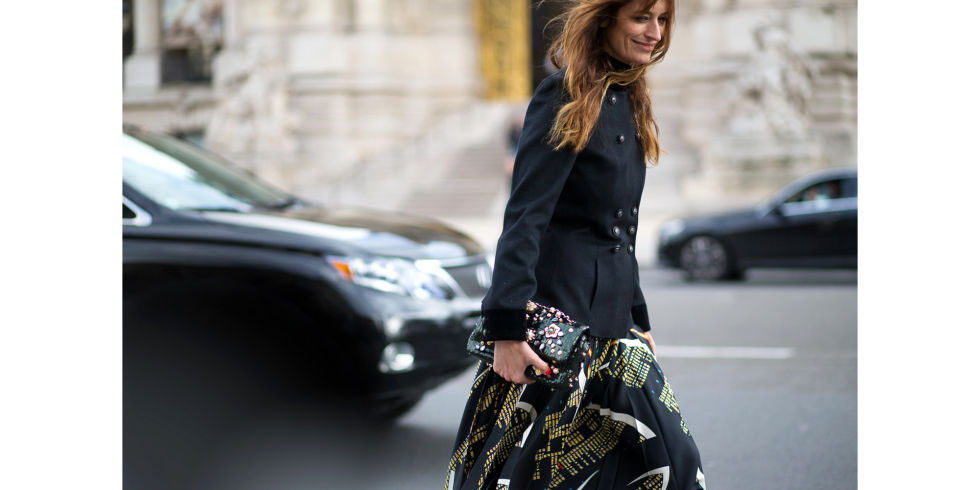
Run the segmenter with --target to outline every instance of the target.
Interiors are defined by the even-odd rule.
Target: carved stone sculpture
[[[797,139],[807,136],[809,128],[809,100],[812,94],[812,80],[816,74],[814,66],[807,56],[794,48],[789,41],[788,33],[778,25],[768,24],[757,28],[754,33],[758,50],[741,69],[726,98],[728,108],[723,133],[734,137],[751,138]]]

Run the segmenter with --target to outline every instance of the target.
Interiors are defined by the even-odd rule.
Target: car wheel
[[[728,278],[736,278],[735,269],[732,258],[724,246],[718,239],[705,235],[699,235],[688,239],[681,247],[679,259],[681,267],[685,272],[688,279],[693,280],[708,280],[713,281]]]

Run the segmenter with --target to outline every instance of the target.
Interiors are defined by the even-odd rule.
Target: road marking
[[[795,354],[795,349],[786,347],[740,347],[718,346],[692,346],[670,345],[657,345],[656,352],[657,357],[668,358],[724,359],[758,359],[779,360],[792,358]]]

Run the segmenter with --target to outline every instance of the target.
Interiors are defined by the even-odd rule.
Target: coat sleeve
[[[638,269],[636,269],[634,283],[634,293],[631,310],[633,322],[635,324],[643,331],[650,331],[651,329],[647,307],[645,301],[640,285]]]
[[[489,340],[524,340],[525,305],[536,293],[537,283],[534,273],[539,257],[541,236],[548,225],[561,192],[574,164],[576,154],[568,147],[555,151],[546,140],[562,99],[562,78],[560,73],[548,77],[539,85],[529,103],[515,157],[511,194],[505,208],[503,228],[497,243],[491,286],[482,303],[482,312],[484,320],[485,338]]]

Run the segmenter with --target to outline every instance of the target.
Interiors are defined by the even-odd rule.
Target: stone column
[[[124,91],[128,93],[151,93],[156,92],[160,85],[161,77],[161,66],[160,53],[161,33],[160,10],[159,0],[134,0],[134,53],[125,61],[124,72]]]

